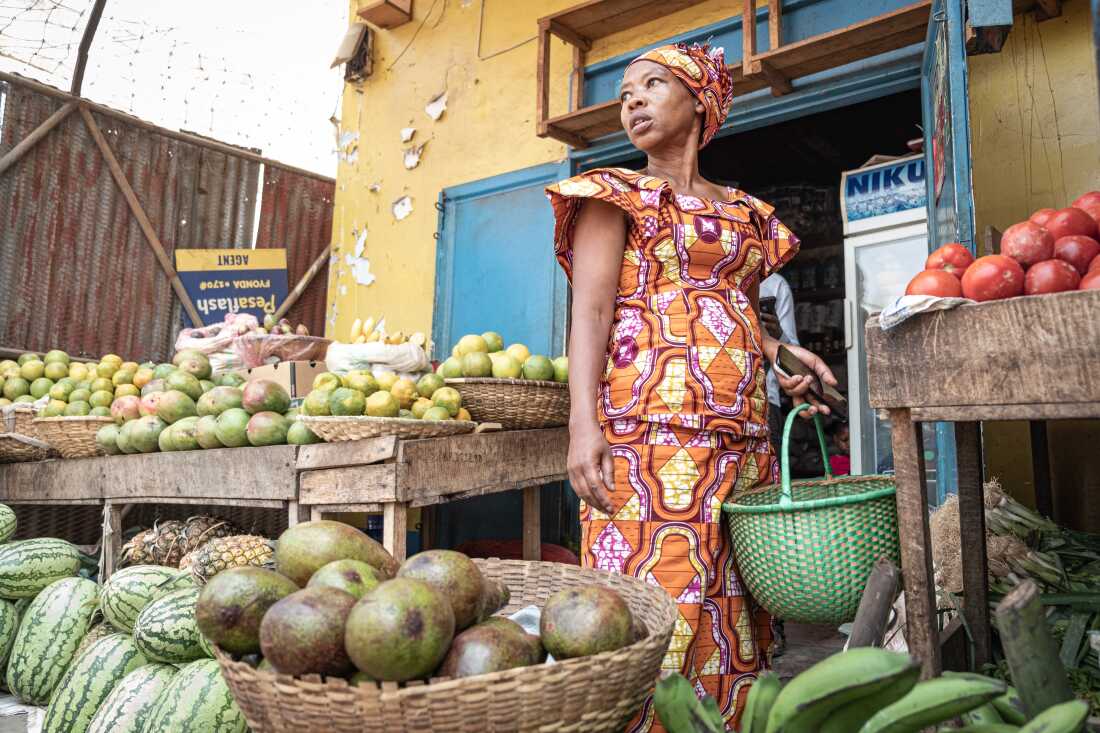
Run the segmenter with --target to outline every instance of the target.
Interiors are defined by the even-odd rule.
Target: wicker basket
[[[64,417],[34,418],[34,424],[41,438],[47,442],[65,458],[82,458],[102,455],[95,441],[96,434],[101,427],[113,422],[112,418],[95,416],[68,416]]]
[[[758,603],[775,616],[791,622],[835,625],[853,620],[874,563],[882,555],[899,565],[898,523],[895,502],[896,487],[892,476],[877,475],[833,477],[830,472],[820,418],[814,417],[825,466],[825,478],[791,482],[787,457],[790,428],[797,414],[810,406],[802,404],[787,416],[782,443],[781,483],[746,492],[723,505],[728,517],[733,549],[744,583]]]
[[[454,420],[438,421],[403,418],[385,418],[365,416],[299,416],[299,420],[305,424],[319,437],[328,442],[337,442],[350,441],[382,436],[394,436],[407,439],[429,438],[471,433],[477,426],[475,422]]]
[[[217,657],[233,693],[254,733],[536,733],[619,733],[653,690],[678,612],[672,598],[662,589],[631,577],[553,563],[494,560],[475,560],[487,577],[502,580],[511,590],[510,612],[527,605],[543,605],[550,594],[562,588],[598,584],[616,589],[648,631],[646,638],[623,649],[548,665],[525,667],[471,678],[439,680],[400,687],[393,683],[351,687],[343,679],[295,678],[258,671],[219,652]]]
[[[36,413],[35,408],[30,404],[20,403],[0,407],[0,433],[16,433],[32,437],[37,437],[37,431],[33,423]]]
[[[43,460],[56,454],[41,435],[34,422],[36,413],[32,405],[17,403],[0,408],[0,463],[21,462]]]
[[[565,383],[512,379],[480,378],[456,378],[444,380],[446,384],[457,388],[461,394],[463,406],[468,410],[475,421],[497,423],[507,430],[547,428],[567,425],[569,418],[569,396],[568,387]]]

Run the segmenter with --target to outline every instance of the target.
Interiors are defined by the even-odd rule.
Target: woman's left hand
[[[810,404],[811,408],[802,412],[800,416],[805,419],[809,419],[815,414],[830,415],[830,409],[826,404],[816,399],[809,391],[815,379],[808,375],[801,377],[788,377],[776,371],[776,377],[783,391],[792,398],[795,407],[804,403]],[[836,378],[823,360],[812,352],[802,347],[784,343],[784,347],[814,372],[822,382],[834,387],[838,384]]]

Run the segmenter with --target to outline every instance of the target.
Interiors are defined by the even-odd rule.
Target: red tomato
[[[1091,263],[1100,253],[1100,242],[1087,236],[1071,235],[1059,239],[1055,242],[1054,255],[1057,259],[1063,260],[1074,266],[1080,275],[1084,275],[1089,269]]]
[[[1053,293],[1077,289],[1081,278],[1075,267],[1061,259],[1054,259],[1041,262],[1034,265],[1027,270],[1024,283],[1024,294],[1031,295]]]
[[[1100,289],[1100,270],[1097,270],[1090,273],[1080,280],[1079,287],[1080,290],[1095,289]]]
[[[1082,205],[1075,207],[1084,211],[1091,216],[1097,224],[1099,230],[1100,228],[1100,200],[1096,200],[1094,201],[1086,201],[1082,203]]]
[[[1098,255],[1090,262],[1089,267],[1087,272],[1090,273],[1095,271],[1100,270],[1100,255]]]
[[[1085,210],[1089,208],[1100,204],[1100,191],[1090,191],[1080,196],[1072,202],[1071,206]]]
[[[1044,226],[1056,240],[1066,236],[1079,235],[1096,238],[1098,234],[1097,222],[1084,210],[1072,207],[1068,207],[1060,210],[1050,218]]]
[[[906,289],[906,295],[926,295],[940,297],[962,297],[962,289],[958,277],[944,270],[928,269],[917,274],[909,283]]]
[[[960,279],[963,273],[974,260],[972,253],[964,246],[958,243],[949,243],[939,248],[930,254],[926,261],[925,270],[941,270],[949,273]]]
[[[1038,262],[1051,259],[1054,255],[1054,237],[1042,226],[1031,221],[1025,221],[1013,225],[1007,228],[1002,236],[1000,247],[1002,254],[1013,259],[1025,268]]]
[[[1057,210],[1052,208],[1041,208],[1033,213],[1029,218],[1029,221],[1045,227],[1050,218],[1057,213]]]
[[[1022,294],[1024,286],[1024,270],[1016,260],[1004,255],[989,255],[977,258],[964,274],[961,283],[964,296],[977,301],[987,301],[1017,296]]]

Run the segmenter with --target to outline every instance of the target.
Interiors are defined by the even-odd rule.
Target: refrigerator
[[[928,255],[927,198],[924,156],[918,155],[876,162],[842,174],[840,192],[844,239],[845,295],[845,347],[847,354],[851,470],[853,474],[893,473],[893,461],[889,421],[870,407],[868,400],[864,326],[869,316],[882,310],[891,299],[903,294],[908,281],[923,268]],[[924,427],[927,478],[933,496],[936,484],[935,429],[931,424]]]

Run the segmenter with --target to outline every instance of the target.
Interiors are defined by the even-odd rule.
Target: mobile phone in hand
[[[810,392],[817,400],[828,406],[833,413],[842,418],[847,418],[847,400],[840,392],[830,385],[823,383],[813,371],[800,360],[788,349],[781,343],[778,348],[776,362],[773,366],[786,377],[801,377],[807,375],[812,377]]]
[[[759,308],[761,313],[765,313],[772,316],[776,316],[776,298],[773,296],[768,296],[759,298]]]

